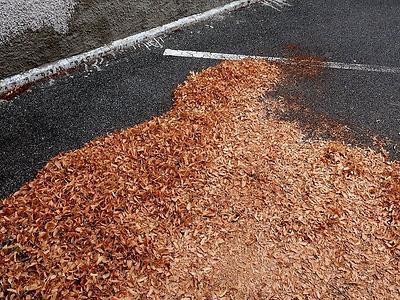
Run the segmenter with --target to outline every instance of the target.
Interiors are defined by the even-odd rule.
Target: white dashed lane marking
[[[287,59],[289,58],[256,56],[242,55],[232,54],[216,53],[206,52],[192,51],[178,50],[166,49],[164,52],[164,56],[169,56],[206,59],[227,60],[257,59],[264,59],[269,61],[293,65],[324,67],[334,69],[349,70],[370,72],[393,73],[400,73],[400,67],[392,67],[376,65],[364,64],[350,64],[338,62],[315,62]]]

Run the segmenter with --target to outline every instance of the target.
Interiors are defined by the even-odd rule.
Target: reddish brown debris
[[[260,97],[279,83],[283,75],[279,67],[263,61],[226,62],[190,77],[175,91],[175,105],[171,112],[129,129],[95,140],[81,149],[59,155],[50,161],[35,179],[0,205],[0,298],[52,299],[208,299],[395,299],[400,297],[400,242],[400,165],[371,150],[352,147],[333,141],[306,141],[298,125],[273,117],[286,108],[283,102],[272,100],[259,101]]]
[[[0,100],[9,101],[18,96],[21,95],[27,91],[32,87],[32,84],[28,83],[30,84],[26,84],[20,87],[15,88],[10,91],[2,93],[0,93]]]

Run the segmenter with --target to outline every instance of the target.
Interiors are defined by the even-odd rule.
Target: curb
[[[259,0],[241,0],[234,1],[223,6],[212,9],[208,11],[183,18],[165,25],[160,26],[113,42],[104,46],[68,58],[62,59],[52,63],[46,64],[23,73],[19,74],[0,80],[0,97],[4,94],[8,93],[47,78],[67,71],[76,68],[82,64],[91,62],[97,59],[101,59],[108,55],[116,53],[122,50],[131,48],[145,41],[156,38],[164,34],[170,33],[178,29],[212,18],[212,17],[260,2]]]

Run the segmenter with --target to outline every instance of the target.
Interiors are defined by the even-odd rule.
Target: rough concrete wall
[[[40,65],[89,50],[142,31],[167,23],[185,16],[204,11],[232,1],[225,0],[113,0],[0,0],[0,79],[19,73]]]
[[[21,34],[29,30],[37,31],[46,26],[50,26],[57,32],[63,34],[67,33],[68,29],[68,22],[73,12],[75,2],[72,0],[53,0],[49,1],[43,0],[0,0],[0,45],[4,43],[11,37]]]

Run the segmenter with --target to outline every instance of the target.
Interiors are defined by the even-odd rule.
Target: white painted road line
[[[262,0],[261,2],[262,4],[270,7],[280,12],[281,12],[284,7],[288,7],[293,6],[290,4],[286,2],[288,1],[284,0]]]
[[[169,56],[206,59],[227,60],[257,59],[263,59],[268,61],[281,63],[293,65],[302,65],[320,67],[324,67],[333,69],[350,70],[370,72],[393,73],[400,73],[400,67],[391,67],[375,65],[363,64],[351,64],[336,62],[315,62],[304,60],[305,61],[297,60],[293,60],[288,58],[272,57],[259,56],[239,55],[234,54],[214,53],[208,52],[190,51],[178,50],[166,49],[164,52],[164,56]]]

